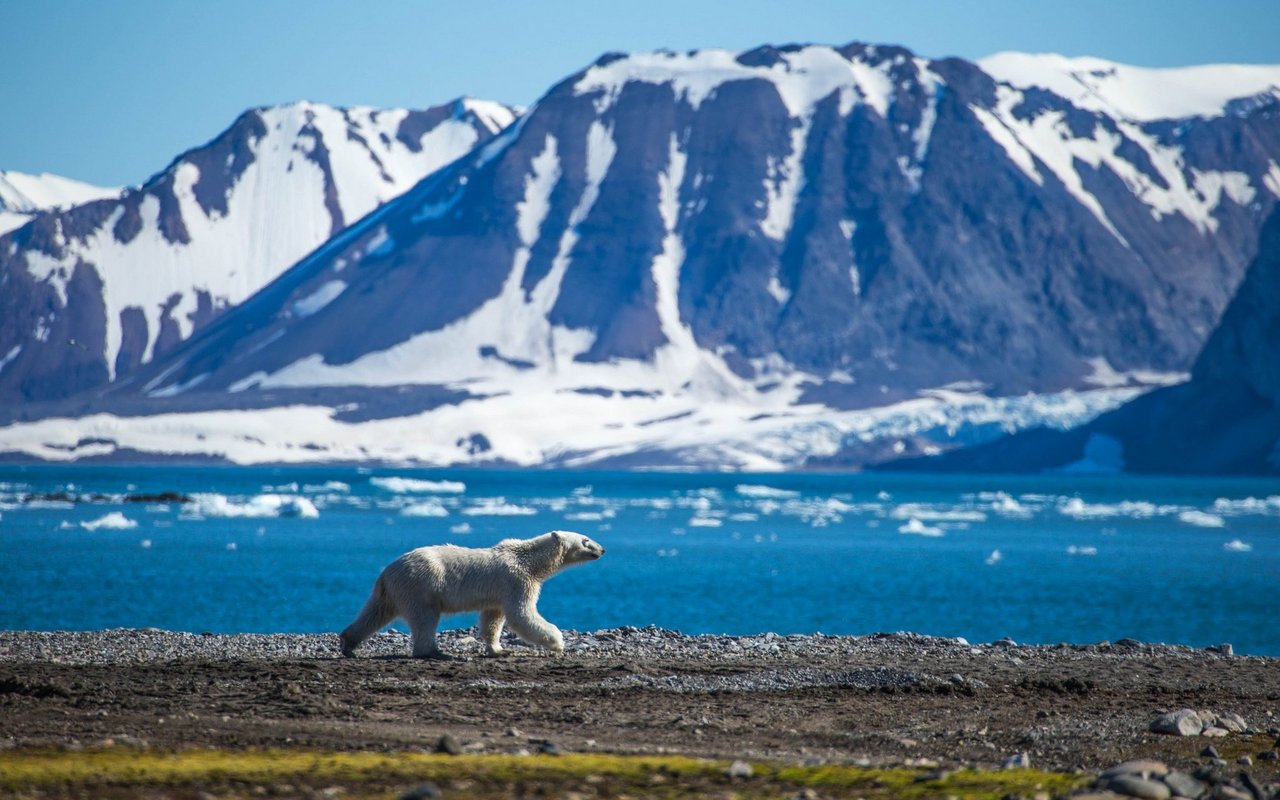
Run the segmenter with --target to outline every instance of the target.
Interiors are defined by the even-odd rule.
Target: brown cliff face
[[[1102,466],[1089,463],[1090,453],[1099,447],[1119,457],[1111,466],[1134,472],[1201,474],[1280,474],[1280,211],[1275,211],[1263,226],[1257,254],[1218,326],[1197,359],[1189,382],[1151,392],[1077,429],[1061,433],[1038,430],[934,458],[916,459],[895,466],[910,469],[966,470],[1016,472]]]

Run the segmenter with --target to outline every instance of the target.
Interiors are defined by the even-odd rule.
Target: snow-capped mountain
[[[607,56],[558,84],[510,128],[345,230],[173,354],[130,375],[90,408],[104,414],[0,430],[0,447],[46,457],[91,457],[131,450],[215,454],[243,462],[374,458],[435,463],[674,465],[786,468],[818,463],[851,466],[1042,424],[1076,425],[1154,385],[1183,378],[1255,253],[1259,225],[1280,194],[1280,67],[1244,71],[1226,81],[1218,67],[1155,71],[1037,56],[992,59],[993,65],[921,58],[901,48],[854,44]],[[1196,96],[1170,118],[1147,92],[1185,84]]]
[[[1263,229],[1258,254],[1185,383],[1153,391],[1084,425],[1065,431],[1035,430],[970,449],[904,463],[903,467],[933,470],[1120,472],[1227,474],[1280,474],[1280,210],[1274,212]]]
[[[65,208],[99,199],[118,197],[121,192],[121,188],[106,188],[47,173],[36,175],[0,170],[0,235],[15,229],[29,221],[37,212]]]
[[[511,124],[513,111],[496,103],[466,99],[424,110],[341,109],[307,102],[248,111],[216,139],[184,154],[138,189],[64,210],[40,214],[0,240],[0,279],[4,286],[0,317],[0,396],[11,402],[53,399],[104,383],[171,349],[228,308],[244,300],[336,232]]]

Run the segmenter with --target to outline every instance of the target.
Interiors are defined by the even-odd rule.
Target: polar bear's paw
[[[342,657],[347,658],[354,658],[355,656],[354,648],[348,641],[345,635],[339,633],[339,643]]]

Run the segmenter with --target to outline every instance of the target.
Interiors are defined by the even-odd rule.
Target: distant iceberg
[[[192,495],[192,503],[183,509],[183,517],[220,517],[231,518],[288,517],[319,518],[319,511],[311,501],[305,498],[291,495],[273,494],[258,495],[243,503],[233,502],[224,495],[216,493],[198,493]]]
[[[95,520],[89,521],[82,521],[79,526],[86,530],[93,531],[100,529],[121,530],[136,528],[138,523],[126,517],[120,512],[111,512]]]
[[[785,499],[796,498],[800,496],[800,491],[788,490],[762,485],[739,484],[734,488],[738,494],[745,497],[758,498]]]
[[[449,512],[438,500],[431,500],[424,502],[411,504],[402,508],[400,512],[402,516],[417,517],[444,517],[449,516]]]
[[[466,491],[465,483],[454,481],[436,481],[399,477],[371,477],[370,483],[382,489],[396,493],[449,493],[458,494]]]
[[[920,519],[913,517],[909,521],[898,528],[899,532],[903,534],[911,534],[929,537],[942,537],[944,533],[941,528],[925,525]]]
[[[535,508],[507,503],[503,498],[487,498],[482,500],[475,505],[462,510],[463,515],[474,516],[531,516],[538,513]]]
[[[1251,544],[1246,543],[1239,539],[1234,539],[1223,544],[1223,549],[1230,552],[1249,552],[1253,549]]]
[[[1179,521],[1194,526],[1210,528],[1221,528],[1225,527],[1225,520],[1221,516],[1196,510],[1182,511],[1178,516]]]

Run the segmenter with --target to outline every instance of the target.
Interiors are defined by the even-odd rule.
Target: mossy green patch
[[[1038,792],[1061,795],[1085,781],[1079,776],[1024,770],[985,772],[964,770],[939,775],[918,769],[897,768],[875,769],[841,765],[803,766],[755,765],[752,779],[730,779],[726,774],[726,763],[675,756],[645,756],[598,754],[568,754],[557,756],[471,755],[455,757],[435,754],[253,750],[238,751],[206,750],[168,752],[114,748],[79,752],[17,750],[0,753],[0,791],[21,793],[36,790],[57,796],[88,794],[145,796],[176,787],[197,787],[218,794],[240,794],[255,786],[342,786],[346,797],[396,796],[401,790],[426,781],[457,789],[457,795],[483,798],[509,795],[513,787],[540,787],[557,792],[583,791],[658,797],[719,795],[729,788],[744,797],[776,796],[810,787],[829,797],[918,798],[951,795],[961,798],[999,798],[1011,794],[1030,796]]]

